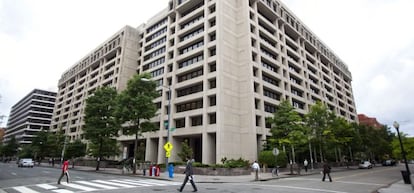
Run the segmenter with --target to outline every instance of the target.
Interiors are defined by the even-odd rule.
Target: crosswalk
[[[173,186],[180,185],[180,182],[175,182],[162,180],[146,179],[113,179],[111,180],[93,180],[87,181],[83,180],[77,181],[72,181],[69,183],[63,182],[59,185],[55,184],[39,184],[24,186],[20,186],[12,187],[5,189],[6,192],[11,193],[54,193],[52,192],[61,193],[67,193],[88,192],[92,192],[96,191],[121,189],[141,187],[166,186]]]

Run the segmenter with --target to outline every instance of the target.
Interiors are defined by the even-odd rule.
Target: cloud
[[[0,32],[8,35],[17,39],[23,36],[27,33],[30,28],[31,19],[30,15],[30,11],[24,2],[25,1],[7,0],[2,0],[0,3]]]

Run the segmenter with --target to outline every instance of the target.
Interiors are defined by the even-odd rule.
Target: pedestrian
[[[55,163],[55,159],[53,157],[52,159],[52,167],[54,167]]]
[[[68,170],[69,166],[69,161],[66,159],[63,163],[62,167],[62,171],[61,175],[58,180],[57,184],[60,184],[60,182],[64,175],[66,175],[67,179],[67,183],[69,183],[69,179],[70,179]]]
[[[193,160],[189,158],[191,157],[187,157],[187,162],[186,167],[184,173],[185,173],[185,177],[183,183],[179,189],[176,189],[181,193],[184,188],[189,179],[193,188],[193,192],[197,192],[197,188],[194,182],[193,173],[193,171],[192,164]]]
[[[252,167],[255,173],[255,180],[258,181],[259,180],[259,176],[258,176],[260,169],[260,167],[258,163],[256,162],[258,161],[254,161],[254,164],[253,162]]]
[[[307,173],[308,167],[308,162],[306,158],[304,161],[304,168],[306,173]]]
[[[332,179],[330,175],[331,169],[331,168],[327,161],[325,159],[323,167],[323,176],[322,181],[326,181],[325,180],[326,175],[328,175],[330,183],[331,181],[332,183]]]

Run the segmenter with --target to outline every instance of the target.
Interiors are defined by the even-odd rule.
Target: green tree
[[[89,140],[90,146],[88,147],[92,150],[90,152],[92,156],[97,157],[97,161],[96,170],[99,170],[101,158],[104,156],[116,155],[117,151],[110,152],[105,150],[111,149],[114,144],[113,143],[114,138],[118,136],[118,132],[120,127],[115,116],[116,101],[117,93],[114,88],[106,87],[100,87],[95,91],[93,95],[89,97],[86,101],[85,114],[85,124],[83,130],[86,139]]]
[[[35,155],[35,159],[42,160],[44,157],[49,156],[48,141],[49,135],[51,135],[52,134],[47,131],[43,130],[36,133],[36,137],[32,140],[32,144],[31,144],[33,151],[36,156]]]
[[[284,145],[291,145],[291,154],[290,158],[293,163],[295,160],[294,146],[305,143],[307,138],[303,130],[302,123],[302,119],[289,102],[284,99],[280,104],[276,106],[276,111],[273,116],[267,119],[267,122],[272,125],[271,131],[272,135],[270,142],[275,146],[279,144]]]
[[[150,79],[151,75],[147,73],[142,74],[138,74],[128,81],[127,88],[119,94],[118,101],[117,116],[121,123],[125,123],[127,125],[123,129],[123,133],[127,135],[135,135],[134,150],[134,160],[138,159],[137,158],[138,145],[138,137],[144,132],[151,131],[156,129],[154,124],[150,123],[150,119],[156,115],[157,108],[153,102],[154,99],[158,97],[158,93],[156,90],[156,83],[153,81],[145,81]],[[133,166],[133,173],[136,174],[136,163]]]
[[[326,141],[326,136],[330,133],[329,126],[330,119],[331,117],[327,108],[322,102],[318,101],[311,107],[311,108],[309,112],[305,116],[305,123],[309,129],[309,132],[312,133],[313,139],[313,143],[314,143],[319,147],[319,151],[320,161],[324,160],[324,144]],[[315,161],[317,162],[317,158],[315,157]]]
[[[62,130],[61,129],[55,133],[50,133],[47,135],[47,139],[46,146],[48,151],[49,152],[45,154],[51,157],[60,157],[64,146],[65,139],[65,135],[64,135]]]
[[[258,159],[259,163],[260,163],[269,168],[275,167],[276,163],[276,159],[275,155],[273,155],[272,151],[261,151],[259,154]]]
[[[16,156],[17,153],[20,146],[14,136],[13,136],[3,148],[3,152],[5,156],[10,157]]]
[[[188,141],[189,140],[185,140],[181,143],[182,145],[181,153],[180,151],[178,154],[178,155],[181,159],[182,161],[186,161],[187,156],[188,157],[192,158],[193,154],[193,151],[191,147],[189,146]]]
[[[69,143],[67,146],[65,154],[66,156],[67,157],[72,159],[73,168],[75,164],[75,160],[74,158],[82,157],[86,155],[86,144],[84,143],[79,139],[78,139],[73,142]]]
[[[401,137],[401,141],[403,145],[407,160],[414,160],[414,138],[412,137],[408,137],[407,134],[400,132]],[[401,151],[400,143],[398,137],[394,137],[393,141],[392,142],[392,154],[394,158],[401,160],[403,159]]]

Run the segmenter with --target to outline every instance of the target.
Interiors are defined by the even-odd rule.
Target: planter
[[[195,175],[201,175],[220,176],[232,176],[247,175],[251,175],[251,169],[249,168],[209,168],[193,167],[193,171]],[[174,168],[174,172],[177,173],[183,173],[185,170],[185,166],[177,166]]]

